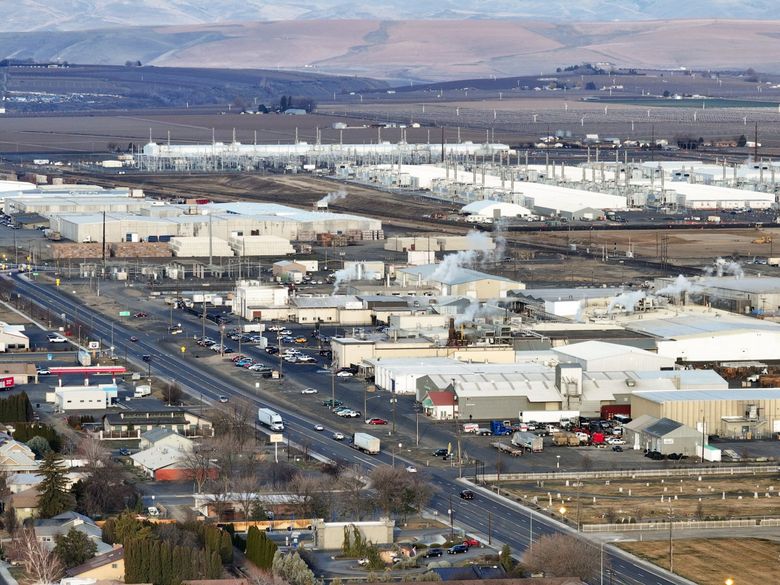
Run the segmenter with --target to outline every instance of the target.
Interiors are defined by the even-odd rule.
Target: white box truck
[[[258,421],[272,430],[279,432],[284,431],[284,426],[282,416],[270,408],[258,408]]]
[[[380,451],[380,439],[366,433],[354,433],[351,447],[372,455],[378,454]]]
[[[530,432],[515,432],[512,436],[511,441],[514,446],[523,448],[529,451],[536,452],[543,452],[543,438]]]
[[[151,385],[139,385],[135,387],[133,396],[136,398],[146,397],[151,395]]]

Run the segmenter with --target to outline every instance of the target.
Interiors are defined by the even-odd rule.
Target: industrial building
[[[445,261],[441,263],[409,267],[397,270],[397,276],[401,287],[416,285],[434,287],[440,295],[464,296],[480,300],[492,299],[506,297],[510,290],[526,288],[523,283],[499,276],[488,274],[450,263]]]
[[[231,236],[228,243],[234,252],[236,256],[272,256],[277,257],[294,254],[295,250],[288,239],[272,235],[243,235],[241,236]]]
[[[621,323],[627,328],[656,338],[657,355],[670,358],[682,363],[743,362],[761,360],[776,361],[780,355],[780,324],[768,321],[704,309],[689,310],[675,314],[659,314],[654,318],[649,314],[639,315]]]
[[[648,415],[642,415],[623,426],[628,447],[637,450],[656,451],[664,455],[677,454],[688,456],[695,456],[701,452],[702,440],[706,446],[707,437],[701,431],[665,417],[660,418]]]
[[[751,276],[747,277],[740,275],[740,277],[728,276],[703,277],[687,280],[681,287],[674,278],[659,278],[654,281],[654,289],[659,290],[680,290],[677,294],[681,302],[705,305],[740,314],[760,314],[780,312],[780,277]]]
[[[772,190],[767,192],[677,181],[666,184],[666,189],[655,196],[656,203],[691,210],[725,210],[746,208],[759,210],[771,208],[775,203],[775,194]]]
[[[621,294],[622,290],[617,288],[592,288],[564,288],[542,289],[529,289],[513,291],[510,296],[515,297],[527,305],[536,306],[546,313],[560,317],[577,321],[581,320],[588,309],[601,308],[607,308],[611,299]]]
[[[265,309],[272,309],[287,308],[289,299],[289,289],[281,286],[251,280],[237,281],[233,306],[233,313],[241,315],[245,319],[252,321],[256,319],[267,319],[268,315],[264,315]]]
[[[65,412],[79,410],[105,410],[117,402],[118,390],[116,384],[100,384],[96,386],[62,386],[55,388],[54,392],[47,393],[47,402],[53,402],[57,412]]]
[[[460,209],[460,214],[468,216],[469,221],[474,221],[478,223],[489,223],[504,218],[526,217],[532,215],[531,211],[525,207],[513,203],[507,202],[484,199],[467,204]]]
[[[675,359],[637,348],[623,345],[598,341],[588,341],[580,343],[576,343],[552,349],[552,352],[557,355],[560,362],[579,363],[586,372],[603,372],[633,370],[642,371],[673,370],[675,366]]]
[[[475,250],[489,252],[495,250],[495,243],[490,235],[483,232],[477,241],[473,236],[460,236],[436,234],[405,236],[395,236],[387,238],[384,249],[390,251],[401,252],[418,251],[453,252]]]
[[[633,418],[648,415],[658,418],[669,418],[701,431],[703,423],[706,435],[715,435],[731,439],[754,439],[775,436],[780,432],[780,389],[774,388],[760,389],[754,388],[742,389],[707,389],[676,391],[637,391],[631,395],[631,410]]]
[[[304,211],[275,204],[251,203],[232,203],[195,206],[175,205],[151,206],[147,200],[141,209],[142,213],[114,213],[98,214],[83,210],[61,215],[41,213],[50,217],[52,228],[60,233],[63,238],[79,242],[102,242],[105,229],[105,242],[138,241],[155,241],[172,237],[207,237],[218,238],[227,242],[233,236],[252,236],[269,235],[296,241],[305,234],[346,232],[350,230],[373,232],[381,232],[381,221],[352,215],[323,212]]]

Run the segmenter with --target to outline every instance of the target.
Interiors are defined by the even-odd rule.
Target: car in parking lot
[[[427,550],[427,552],[422,556],[425,558],[431,558],[440,557],[444,554],[444,550],[441,548],[435,547]]]
[[[119,455],[122,456],[128,456],[132,453],[131,452],[128,448],[120,448],[118,451]]]
[[[329,399],[322,401],[322,405],[329,408],[335,408],[341,406],[343,406],[343,402],[339,400]]]
[[[51,333],[47,334],[47,339],[49,343],[66,343],[67,339],[64,337],[56,333]]]
[[[472,500],[475,498],[475,494],[473,491],[466,489],[467,490],[462,490],[459,495],[461,499],[468,500]]]
[[[296,337],[294,340],[295,343],[299,344],[303,344],[307,342],[307,339],[304,337]]]
[[[665,456],[661,453],[657,451],[647,451],[649,452],[645,453],[645,457],[647,457],[653,460],[664,460]]]
[[[149,316],[148,313],[144,312],[138,312],[134,314],[134,318],[146,318]]]
[[[373,425],[387,425],[388,421],[384,419],[380,418],[371,418],[366,420],[366,424]]]
[[[448,455],[449,451],[447,448],[440,448],[433,451],[433,456],[438,457],[442,457]]]
[[[470,548],[473,547],[480,547],[481,543],[476,539],[472,537],[466,537],[463,542],[463,544]]]
[[[612,447],[612,451],[617,452],[623,452],[623,447],[619,445],[613,445]]]
[[[469,547],[463,544],[457,544],[447,549],[447,554],[460,554],[468,552]]]
[[[41,376],[50,375],[50,370],[49,370],[46,368],[38,368],[36,371],[37,375]]]
[[[353,377],[353,376],[352,372],[348,371],[339,371],[341,372],[337,372],[336,375],[338,377]]]

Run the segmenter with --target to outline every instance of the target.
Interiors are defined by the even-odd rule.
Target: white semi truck
[[[281,415],[269,408],[261,408],[258,409],[258,420],[260,423],[274,431],[280,432],[284,431],[284,424]]]
[[[380,439],[366,433],[360,433],[360,432],[353,435],[352,447],[366,453],[374,455],[380,453]]]

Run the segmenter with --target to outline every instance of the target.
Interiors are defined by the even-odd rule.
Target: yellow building
[[[94,557],[85,563],[67,570],[65,575],[70,578],[87,579],[94,579],[97,581],[124,581],[125,575],[124,550],[120,545],[118,547],[106,553]]]

